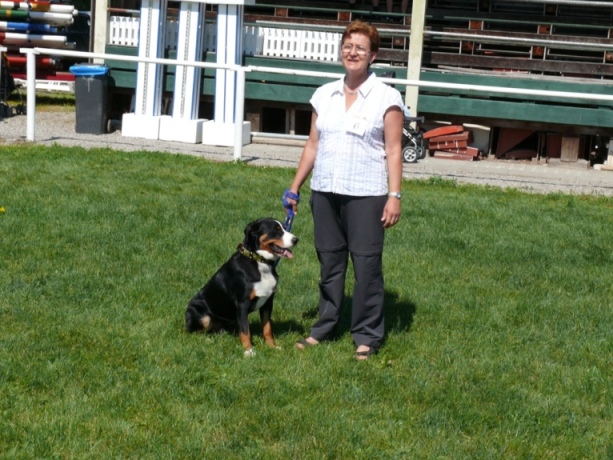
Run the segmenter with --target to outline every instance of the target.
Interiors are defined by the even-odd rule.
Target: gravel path
[[[404,177],[408,179],[425,179],[436,177],[467,183],[514,188],[535,193],[549,193],[556,192],[613,196],[613,171],[599,171],[588,167],[587,162],[569,163],[553,160],[546,164],[527,163],[508,160],[488,160],[473,162],[439,159],[430,157],[413,164],[404,164]],[[110,134],[96,135],[75,133],[75,113],[40,112],[36,114],[35,143],[45,145],[80,146],[86,148],[106,147],[126,151],[153,151],[196,156],[216,161],[233,161],[233,148],[124,137],[119,131]],[[254,142],[243,147],[243,161],[248,164],[296,168],[302,148],[299,142],[293,142],[294,145],[279,145],[279,140],[254,138]],[[27,117],[19,115],[0,120],[0,144],[12,144],[26,142]]]

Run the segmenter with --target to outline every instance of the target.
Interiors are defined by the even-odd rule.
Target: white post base
[[[159,129],[159,140],[173,141],[196,144],[197,143],[202,143],[203,124],[208,120],[202,119],[173,118],[173,117],[167,115],[161,117]]]
[[[127,113],[122,115],[122,129],[121,127],[122,136],[156,140],[159,138],[160,116],[138,115],[134,113]]]
[[[212,121],[208,121],[203,124],[202,143],[206,145],[225,146],[229,147],[234,146],[234,141],[236,134],[235,125],[231,123],[223,123]],[[251,124],[248,120],[243,122],[242,137],[242,145],[246,145],[251,143]]]
[[[608,154],[607,159],[604,164],[609,166],[613,166],[613,140],[612,140],[607,144],[608,150]]]

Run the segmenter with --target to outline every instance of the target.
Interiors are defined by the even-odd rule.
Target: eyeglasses
[[[353,46],[355,45],[346,44],[341,47],[341,50],[343,54],[349,54],[353,51],[355,50],[355,53],[361,56],[367,55],[366,54],[370,51],[359,45]]]

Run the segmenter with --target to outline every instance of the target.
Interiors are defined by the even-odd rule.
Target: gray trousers
[[[320,264],[320,284],[319,319],[311,328],[310,336],[318,340],[326,339],[333,334],[339,321],[344,297],[345,283],[349,255],[351,256],[355,277],[351,318],[351,332],[354,343],[358,346],[366,345],[378,350],[384,335],[384,284],[382,268],[382,257],[384,238],[384,230],[381,220],[387,196],[358,197],[313,191],[311,197],[311,208],[313,213],[315,246]]]

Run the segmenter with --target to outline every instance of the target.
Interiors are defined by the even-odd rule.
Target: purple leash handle
[[[300,202],[300,194],[295,194],[288,189],[287,188],[284,192],[282,200],[283,205],[286,211],[286,218],[284,222],[283,226],[286,231],[290,231],[293,223],[294,216],[295,216],[292,205],[286,199],[291,199],[297,202]]]
[[[299,194],[293,194],[288,188],[284,192],[282,199],[283,206],[286,212],[286,216],[285,220],[283,224],[285,231],[290,232],[295,214],[292,205],[286,199],[291,199],[299,202],[300,198]],[[274,265],[276,267],[281,259],[278,259]]]

